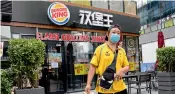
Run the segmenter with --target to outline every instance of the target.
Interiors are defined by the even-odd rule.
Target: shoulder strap
[[[102,51],[105,45],[106,44],[103,44],[100,50],[100,57],[99,55],[98,63],[100,63]]]
[[[117,57],[118,53],[115,53],[114,57],[110,65],[104,70],[107,71],[105,70],[112,66],[114,65],[111,64],[115,63],[116,65]],[[116,71],[116,67],[114,70]],[[116,66],[114,66],[114,67],[115,67]],[[103,73],[102,74],[103,76]],[[99,76],[100,78],[100,75]]]

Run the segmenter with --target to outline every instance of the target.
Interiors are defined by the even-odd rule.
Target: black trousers
[[[115,94],[127,94],[127,89],[124,90],[120,92],[114,93]],[[102,93],[97,93],[100,94],[104,94]]]

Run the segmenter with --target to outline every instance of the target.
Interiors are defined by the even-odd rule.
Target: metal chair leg
[[[140,83],[138,84],[139,94],[141,94],[141,90]]]
[[[128,87],[129,93],[130,94],[131,94],[131,84],[129,84],[129,89]]]
[[[151,87],[149,87],[150,93],[151,94]],[[151,83],[151,82],[150,81],[150,83]]]
[[[148,91],[148,83],[146,81],[146,91]]]

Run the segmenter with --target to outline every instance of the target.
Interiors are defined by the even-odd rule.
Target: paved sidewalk
[[[145,90],[147,89],[142,89],[141,92],[141,94],[149,94],[151,93],[147,93],[149,92]],[[137,90],[132,88],[131,90],[131,94],[137,94]],[[73,93],[67,93],[70,94],[83,94],[83,92],[75,92]],[[158,91],[152,90],[151,94],[158,94]],[[94,91],[96,90],[91,91],[95,94],[96,94],[98,93]],[[146,86],[146,84],[142,84],[142,86]],[[135,84],[131,85],[134,86],[134,85]]]
[[[137,94],[137,90],[136,89],[132,89],[131,92],[131,94]],[[144,91],[143,89],[141,94],[149,94],[151,93],[148,93],[145,89]],[[83,94],[83,92],[76,92],[74,93],[67,93],[70,94]],[[157,94],[158,94],[158,91],[156,91],[152,90],[151,94]],[[91,91],[95,94],[96,94],[98,93],[94,91],[96,90]]]
[[[132,91],[131,94],[137,94],[137,91],[134,89],[130,90]],[[73,93],[66,93],[69,94],[83,94],[83,92],[75,92]],[[144,91],[143,89],[141,94],[149,94],[151,93],[148,93],[145,89]],[[152,94],[158,94],[158,91],[152,91],[151,94]],[[96,94],[98,93],[94,91],[96,90],[91,91],[95,94]],[[10,93],[13,94],[15,93]]]

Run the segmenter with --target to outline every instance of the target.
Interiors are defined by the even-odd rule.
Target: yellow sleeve
[[[99,64],[100,51],[100,47],[97,47],[90,62],[90,64],[91,64],[97,67]]]
[[[125,50],[123,48],[124,55],[124,59],[123,62],[124,60],[123,65],[122,67],[130,66],[129,65],[129,64],[126,54]]]

